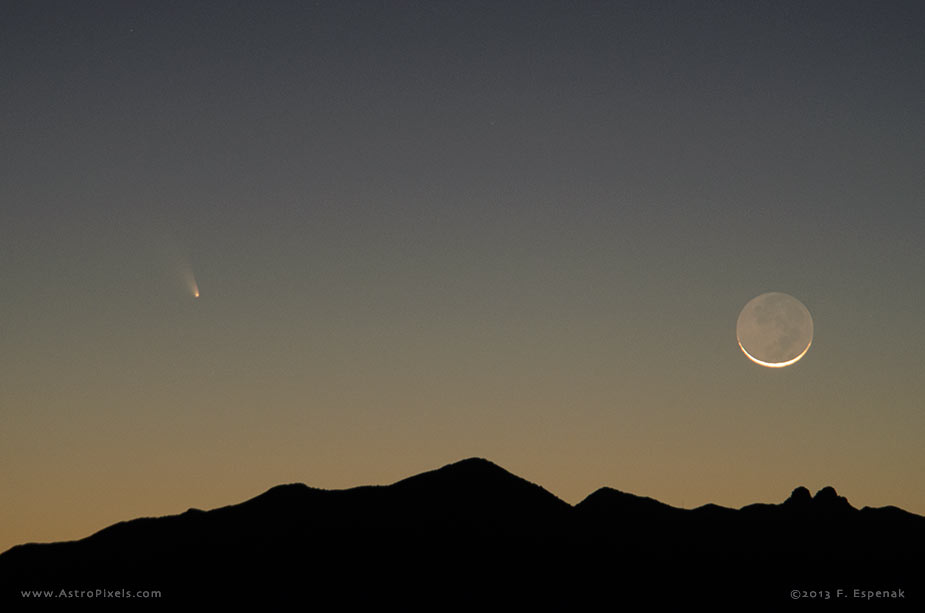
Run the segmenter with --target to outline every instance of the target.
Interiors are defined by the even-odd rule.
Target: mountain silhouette
[[[119,522],[79,541],[18,545],[0,555],[0,600],[20,605],[42,599],[22,592],[47,591],[59,599],[80,592],[101,590],[95,600],[117,600],[116,592],[158,591],[157,606],[291,602],[347,608],[388,605],[408,609],[443,609],[453,604],[483,608],[598,606],[603,601],[608,609],[631,605],[657,610],[709,606],[739,610],[771,610],[824,603],[825,596],[841,610],[854,607],[869,611],[921,605],[925,546],[925,518],[894,507],[855,509],[830,486],[814,494],[800,486],[781,504],[752,504],[737,510],[711,504],[687,510],[605,487],[574,505],[484,459],[471,458],[385,486],[365,486],[342,490],[323,490],[300,484],[279,485],[243,503],[205,511],[192,508],[179,515]]]

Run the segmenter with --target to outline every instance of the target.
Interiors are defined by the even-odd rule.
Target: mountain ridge
[[[299,483],[280,484],[240,503],[208,510],[191,509],[176,515],[137,518],[108,526],[83,539],[56,543],[24,543],[0,553],[0,598],[15,598],[18,589],[100,583],[137,587],[153,582],[174,597],[195,600],[202,588],[234,584],[252,596],[274,585],[307,580],[324,594],[350,593],[357,584],[367,586],[373,594],[392,593],[412,577],[416,588],[402,598],[462,588],[487,593],[489,588],[522,599],[525,584],[559,596],[594,595],[617,580],[621,585],[654,587],[667,577],[676,585],[696,590],[719,575],[736,580],[728,593],[743,596],[764,591],[778,604],[789,602],[786,586],[866,584],[911,586],[924,568],[919,551],[925,550],[925,517],[895,507],[855,508],[830,485],[812,494],[800,485],[781,504],[756,503],[736,509],[710,504],[687,510],[608,487],[599,488],[575,505],[483,458],[468,458],[391,483],[328,491]]]

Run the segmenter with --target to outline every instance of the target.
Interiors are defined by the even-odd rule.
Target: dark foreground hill
[[[117,523],[81,541],[19,545],[0,555],[0,604],[79,600],[102,604],[155,604],[159,608],[205,603],[212,609],[230,604],[290,602],[326,610],[376,606],[438,610],[460,605],[484,610],[543,606],[572,610],[593,606],[605,610],[686,610],[710,605],[729,610],[771,610],[825,607],[872,611],[922,606],[925,581],[925,518],[893,507],[856,509],[829,487],[813,495],[800,487],[782,504],[754,504],[738,510],[708,505],[690,511],[603,487],[575,506],[483,459],[469,459],[389,485],[327,491],[298,484],[277,486],[244,503],[207,511],[191,509],[180,515]]]

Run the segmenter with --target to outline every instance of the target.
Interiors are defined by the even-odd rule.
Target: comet
[[[194,299],[198,299],[200,296],[200,290],[196,278],[190,267],[186,269],[183,274],[188,290]]]
[[[175,235],[169,234],[163,237],[164,247],[162,253],[166,264],[176,273],[176,277],[180,283],[173,289],[180,290],[184,294],[198,300],[201,295],[199,285],[197,280],[191,255],[187,246]]]

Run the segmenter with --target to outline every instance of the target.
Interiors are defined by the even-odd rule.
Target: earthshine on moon
[[[813,320],[807,308],[798,300],[787,294],[776,292],[770,292],[755,297],[744,306],[738,317],[736,331],[739,346],[749,359],[762,366],[772,368],[781,368],[794,364],[806,354],[812,344],[813,334]]]

